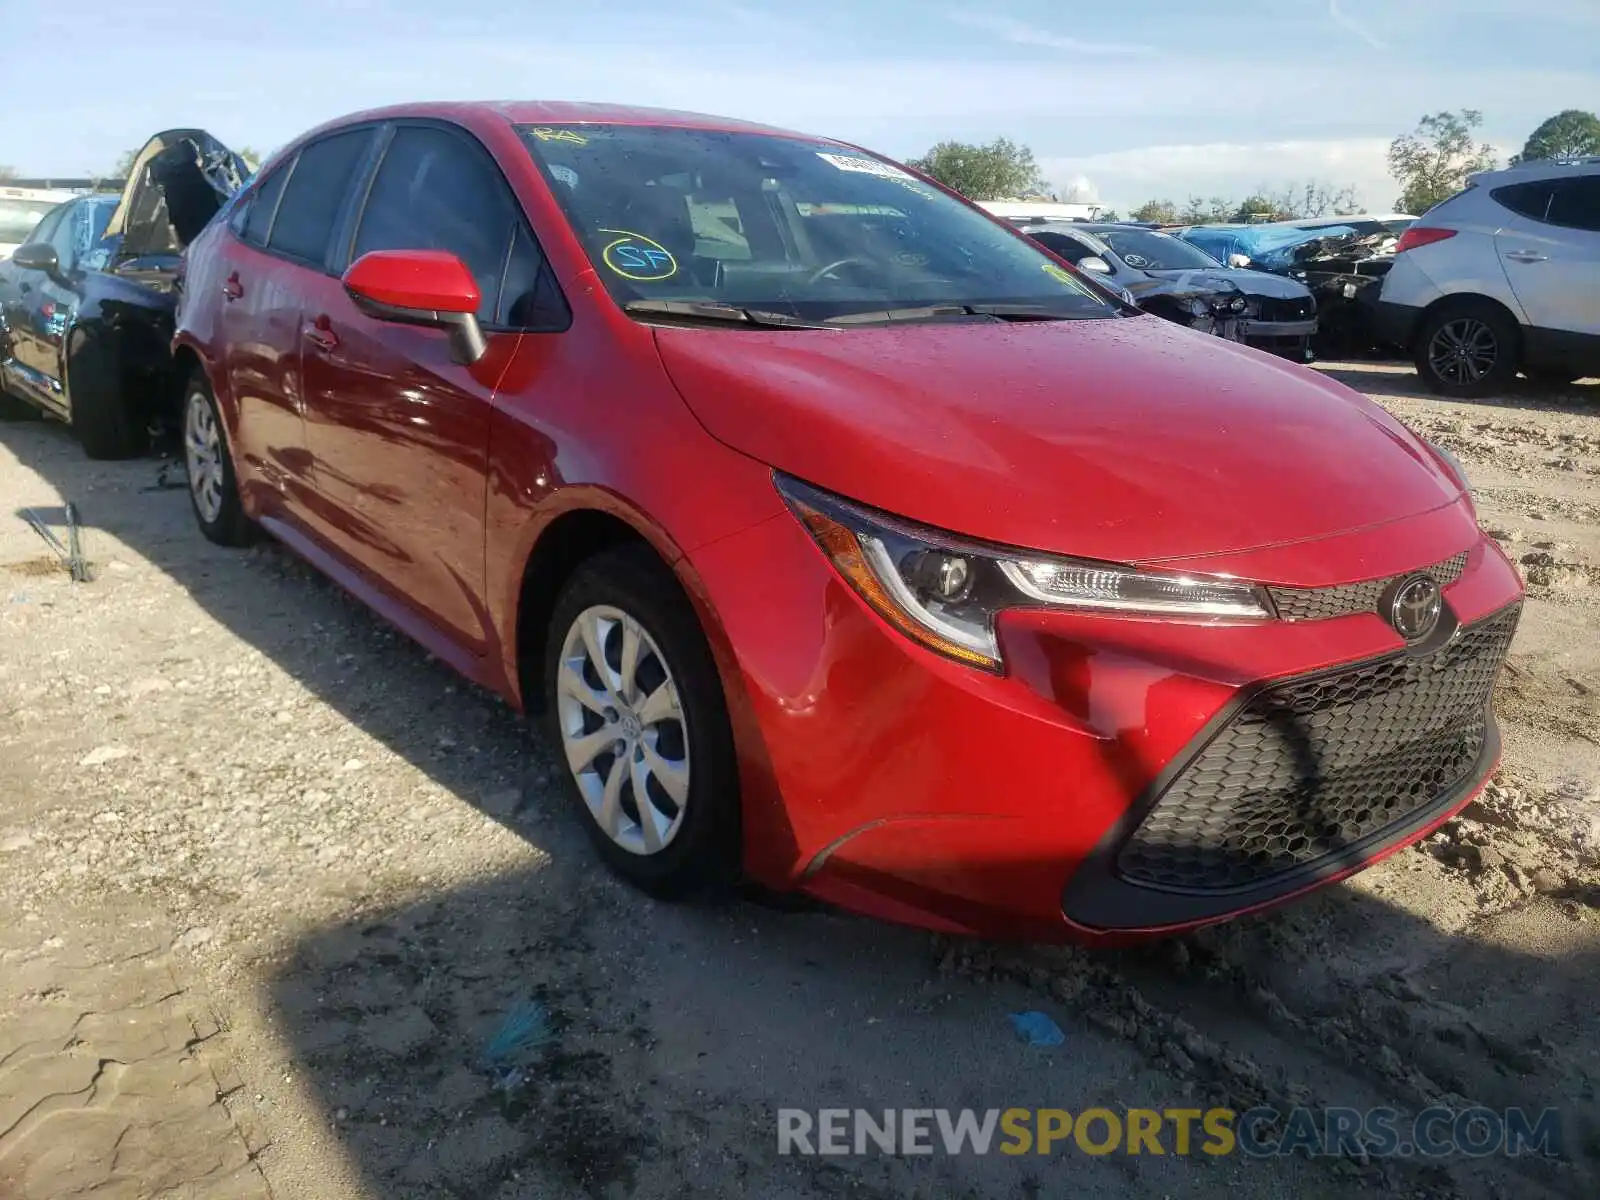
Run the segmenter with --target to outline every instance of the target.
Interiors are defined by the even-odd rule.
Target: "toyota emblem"
[[[1442,612],[1442,595],[1437,582],[1428,575],[1418,575],[1406,580],[1397,587],[1390,603],[1389,620],[1396,630],[1407,642],[1415,642],[1425,638],[1436,629]]]

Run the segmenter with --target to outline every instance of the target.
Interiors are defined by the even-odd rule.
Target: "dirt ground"
[[[554,1198],[587,1197],[1341,1196],[1379,1185],[1398,1195],[1536,1197],[1600,1193],[1600,383],[1467,405],[1422,397],[1408,368],[1335,363],[1324,367],[1460,455],[1476,482],[1483,525],[1523,563],[1531,594],[1498,698],[1506,736],[1505,764],[1485,798],[1426,843],[1290,909],[1146,949],[1111,954],[959,942],[834,914],[760,906],[659,907],[607,878],[558,800],[549,758],[508,709],[469,687],[278,548],[225,553],[197,536],[183,491],[156,488],[159,463],[90,464],[60,426],[38,422],[0,424],[0,1197]],[[1532,1159],[1248,1160],[1137,1156],[803,1158],[776,1154],[778,1107],[1204,1106],[1209,1103],[1561,1108],[1565,1163]],[[72,583],[16,512],[68,501],[82,510],[94,581]],[[546,1006],[548,1039],[519,1062],[489,1061],[487,1046],[508,1015],[530,1001]],[[1046,1011],[1066,1034],[1057,1048],[1023,1045],[1007,1023],[1021,1009]]]

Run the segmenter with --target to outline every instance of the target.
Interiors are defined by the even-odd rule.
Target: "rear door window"
[[[301,149],[288,176],[271,226],[268,249],[313,265],[324,266],[337,219],[374,133],[373,129],[365,128],[330,135]]]
[[[371,251],[427,249],[452,252],[470,269],[482,296],[478,317],[483,323],[497,323],[502,278],[506,272],[513,236],[522,226],[520,206],[486,152],[461,135],[435,126],[402,126],[397,129],[379,167],[355,234],[352,261]],[[530,242],[516,268],[520,273],[529,270],[528,252],[538,253]]]
[[[1029,235],[1036,241],[1068,262],[1075,264],[1094,253],[1090,247],[1067,235],[1045,232]]]
[[[245,241],[257,246],[266,247],[274,215],[289,172],[285,167],[279,170],[262,182],[248,202],[234,228]]]
[[[1550,203],[1546,220],[1551,224],[1588,231],[1600,231],[1600,175],[1561,179],[1552,183]]]
[[[1542,222],[1546,220],[1552,193],[1552,184],[1548,181],[1533,181],[1495,188],[1491,193],[1492,197],[1504,207],[1521,216]]]

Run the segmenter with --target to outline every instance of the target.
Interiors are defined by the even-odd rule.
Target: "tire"
[[[634,544],[603,551],[580,565],[562,588],[553,611],[544,654],[545,729],[569,795],[590,838],[608,867],[638,889],[665,901],[723,893],[738,877],[740,837],[738,774],[731,727],[716,665],[696,615],[673,573],[646,546]],[[634,622],[639,648],[632,690],[619,670],[629,621]],[[594,668],[589,643],[596,643],[608,670],[604,677]],[[662,780],[681,781],[681,799],[670,794]],[[641,810],[636,789],[643,771],[646,802]],[[663,703],[674,685],[678,705]],[[588,702],[578,700],[574,682],[581,685]],[[604,744],[607,732],[617,734],[616,743]],[[647,693],[662,698],[652,710]],[[609,782],[617,797],[608,806]],[[602,822],[609,810],[612,833]],[[683,770],[654,771],[656,765]]]
[[[244,512],[225,428],[204,372],[197,370],[190,378],[184,392],[183,425],[184,456],[189,495],[197,523],[204,536],[215,544],[236,548],[250,545],[257,536],[256,527]]]
[[[1519,332],[1513,319],[1495,304],[1477,300],[1466,300],[1442,306],[1424,316],[1414,344],[1414,360],[1423,384],[1436,394],[1456,398],[1478,398],[1506,390],[1518,372]]]
[[[75,333],[69,356],[67,378],[72,428],[88,457],[97,460],[117,460],[138,457],[148,450],[148,433],[141,426],[120,377],[115,350],[106,337]]]

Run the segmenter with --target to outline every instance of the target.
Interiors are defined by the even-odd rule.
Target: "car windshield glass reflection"
[[[1197,248],[1168,235],[1149,231],[1129,230],[1102,230],[1097,233],[1129,266],[1142,270],[1180,269],[1185,270],[1214,269],[1220,266],[1218,262]]]
[[[1089,284],[1004,227],[893,165],[842,146],[779,136],[670,127],[572,124],[522,127],[523,136],[613,297],[620,301],[691,301],[820,321],[843,316],[994,305],[1027,305],[1060,317],[1114,317],[1119,309]]]

